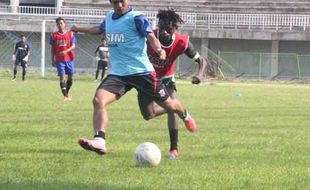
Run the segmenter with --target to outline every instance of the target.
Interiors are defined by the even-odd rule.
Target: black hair
[[[57,23],[62,20],[64,23],[65,21],[65,19],[61,17],[59,17],[56,19],[56,23]]]
[[[162,10],[161,8],[158,12],[157,17],[160,21],[161,20],[168,22],[171,22],[173,26],[176,26],[174,27],[178,28],[178,24],[183,24],[184,22],[182,18],[181,18],[179,14],[176,13],[174,9],[167,8],[167,10]]]

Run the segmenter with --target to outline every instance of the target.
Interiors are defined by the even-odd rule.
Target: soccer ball
[[[134,153],[134,159],[136,166],[146,166],[151,167],[156,166],[160,163],[161,159],[161,152],[157,145],[154,144],[150,142],[146,142],[137,146]]]

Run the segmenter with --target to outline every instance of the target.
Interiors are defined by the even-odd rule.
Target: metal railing
[[[181,27],[189,29],[194,29],[206,30],[214,28],[231,29],[236,29],[240,28],[245,29],[253,29],[258,28],[262,30],[268,29],[277,30],[301,30],[305,31],[309,29],[310,25],[310,15],[290,14],[247,14],[225,13],[196,13],[178,12],[186,23]],[[55,17],[56,15],[83,18],[102,18],[108,11],[97,8],[69,8],[65,7],[58,9],[55,7],[46,7],[24,6],[18,6],[0,5],[0,15],[15,15],[19,16],[28,15],[39,16],[41,15],[46,17],[49,16]],[[147,11],[142,11],[148,18],[152,20],[156,19],[157,12]]]

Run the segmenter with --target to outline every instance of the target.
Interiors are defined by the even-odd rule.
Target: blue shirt
[[[107,14],[106,19],[102,22],[100,26],[102,31],[105,35],[107,39],[109,49],[110,57],[110,61],[111,67],[110,74],[121,76],[144,74],[154,70],[154,69],[148,58],[146,50],[146,37],[148,33],[152,31],[151,27],[145,16],[144,16],[139,12],[131,9],[126,13],[116,19],[113,10]]]
[[[150,24],[145,16],[141,14],[134,17],[135,24],[138,31],[141,35],[146,37],[148,33],[150,33],[152,32],[152,28]],[[104,32],[105,34],[105,21],[104,19],[100,25],[100,28],[103,34]],[[118,19],[117,18],[114,13],[112,17],[114,19]],[[131,9],[129,9],[128,12],[133,10]]]

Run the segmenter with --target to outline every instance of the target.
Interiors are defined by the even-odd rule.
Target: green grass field
[[[249,83],[207,82],[202,85],[194,86],[188,81],[177,81],[178,97],[196,120],[198,127],[196,135],[187,132],[181,120],[179,136],[180,161],[170,160],[167,158],[169,142],[165,115],[145,122],[139,112],[136,97],[134,89],[108,108],[110,121],[107,133],[108,154],[103,156],[81,149],[77,143],[79,137],[92,137],[92,99],[97,85],[90,76],[77,76],[71,91],[73,102],[63,102],[57,77],[52,75],[44,79],[30,74],[26,82],[19,81],[11,82],[9,74],[2,71],[0,78],[0,190],[109,190],[170,189],[181,190],[199,189],[203,190],[228,189],[276,189],[281,190],[310,189],[310,85],[292,84]],[[162,160],[159,166],[152,168],[134,167],[133,152],[137,145],[148,140],[158,145],[162,152]]]

